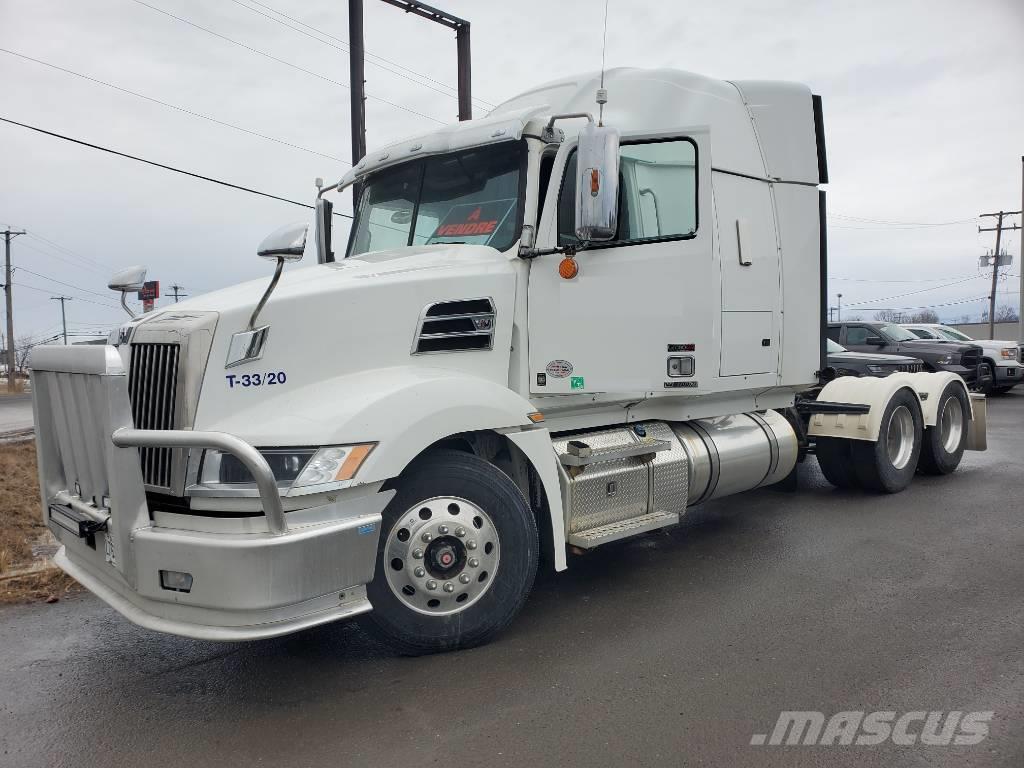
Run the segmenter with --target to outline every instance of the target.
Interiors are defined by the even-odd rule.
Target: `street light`
[[[841,305],[842,293],[837,293],[837,321],[841,321]]]

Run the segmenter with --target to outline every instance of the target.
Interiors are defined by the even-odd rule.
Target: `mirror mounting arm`
[[[565,246],[558,246],[547,249],[521,249],[518,254],[519,258],[530,260],[542,256],[556,254],[561,254],[570,257],[575,257],[578,252],[585,247],[581,245],[567,245]]]
[[[277,265],[271,281],[252,314],[248,324],[247,330],[252,331],[256,329],[256,323],[258,316],[277,285],[283,270],[285,259],[280,256],[277,259]]]
[[[554,128],[555,121],[561,119],[586,118],[592,125],[594,121],[592,114],[585,112],[572,113],[556,114],[551,116],[541,135],[542,140],[549,143],[554,142],[560,142],[561,138],[556,138]]]

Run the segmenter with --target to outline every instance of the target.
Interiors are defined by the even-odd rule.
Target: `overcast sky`
[[[607,66],[674,67],[724,78],[802,80],[823,96],[830,171],[830,301],[842,291],[844,308],[873,299],[900,296],[859,306],[866,318],[878,307],[919,307],[985,296],[989,290],[977,258],[994,244],[992,233],[977,234],[977,214],[1021,207],[1021,156],[1024,152],[1024,3],[1019,0],[937,0],[641,2],[610,0]],[[342,41],[349,39],[344,0],[29,0],[0,0],[0,47],[53,65],[47,66],[0,51],[0,116],[288,198],[311,201],[314,177],[339,178],[350,155],[348,61],[344,44],[326,38],[328,45],[273,21],[271,7]],[[105,280],[117,267],[145,263],[166,294],[173,282],[192,295],[265,274],[271,267],[253,255],[262,236],[283,223],[307,217],[303,209],[198,181],[0,123],[0,222],[34,234],[14,239],[16,337],[44,337],[60,330],[60,306],[50,295],[70,295],[68,322],[73,333],[110,327],[124,318]],[[600,67],[601,1],[435,1],[472,22],[475,114],[542,81]],[[375,0],[366,0],[365,28],[367,60],[367,144],[372,147],[456,119],[454,33]],[[61,67],[274,139],[259,138],[52,68]],[[946,319],[979,314],[985,301],[936,308]],[[1000,285],[999,302],[1016,305],[1018,263]],[[1021,238],[1014,232],[1003,241],[1018,261]]]

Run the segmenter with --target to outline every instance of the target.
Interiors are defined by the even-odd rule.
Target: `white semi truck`
[[[826,165],[820,102],[801,84],[753,81],[726,82],[674,70],[617,69],[607,72],[600,122],[591,117],[598,75],[564,78],[519,95],[486,116],[375,150],[317,199],[316,265],[281,273],[284,262],[303,257],[307,225],[287,227],[267,238],[258,253],[278,263],[273,281],[241,284],[134,318],[101,347],[39,347],[31,360],[42,501],[46,523],[61,542],[58,564],[133,622],[155,630],[217,641],[264,638],[359,615],[373,632],[405,654],[482,644],[513,619],[528,596],[540,561],[559,571],[570,566],[569,554],[676,524],[694,504],[782,481],[811,450],[833,484],[886,492],[902,491],[917,472],[952,473],[966,448],[984,448],[986,404],[951,373],[904,373],[868,379],[830,377],[824,361],[825,202]],[[359,197],[346,248],[333,252],[330,197],[355,184]],[[111,285],[126,291],[141,279],[129,269]]]

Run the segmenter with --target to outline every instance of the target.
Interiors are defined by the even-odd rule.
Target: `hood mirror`
[[[135,317],[135,313],[127,306],[127,293],[136,292],[143,290],[148,269],[144,266],[138,265],[126,268],[114,274],[108,282],[108,288],[121,293],[121,305],[130,317]]]
[[[588,122],[579,135],[577,154],[577,175],[575,231],[581,242],[606,241],[614,238],[617,231],[617,217],[619,174],[619,134],[616,129]]]
[[[302,259],[305,249],[308,227],[308,223],[300,223],[286,225],[276,230],[266,237],[258,247],[257,253],[260,257],[272,260],[287,261],[297,261]]]

